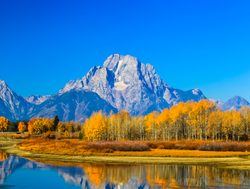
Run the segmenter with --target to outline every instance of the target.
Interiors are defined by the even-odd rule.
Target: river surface
[[[212,166],[190,165],[161,165],[157,164],[137,165],[118,165],[96,164],[89,164],[85,163],[76,165],[61,163],[41,163],[29,160],[16,156],[0,153],[0,189],[82,189],[109,189],[113,188],[122,189],[144,189],[179,188],[191,189],[200,188],[229,188],[250,189],[250,170],[240,170],[224,169]]]

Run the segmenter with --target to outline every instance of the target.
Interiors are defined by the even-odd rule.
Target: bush
[[[81,141],[84,137],[83,133],[81,132],[79,132],[79,138]]]
[[[49,131],[43,134],[43,138],[48,139],[56,139],[56,133],[51,131]]]
[[[160,145],[156,148],[161,149],[165,149],[164,145]]]
[[[150,149],[150,148],[147,144],[140,142],[89,142],[85,148],[89,150],[91,149],[95,151],[102,151],[104,149],[108,149],[114,151],[149,151]]]

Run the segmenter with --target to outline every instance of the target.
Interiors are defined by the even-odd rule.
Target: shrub
[[[78,137],[81,141],[84,137],[83,132],[79,132],[79,137]]]
[[[49,131],[43,134],[43,138],[48,139],[56,139],[56,133],[51,131]]]
[[[165,149],[164,145],[160,145],[156,148],[161,149]]]

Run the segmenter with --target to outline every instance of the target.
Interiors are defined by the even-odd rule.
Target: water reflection
[[[224,169],[208,166],[170,165],[105,165],[83,164],[75,166],[65,166],[64,164],[56,165],[50,165],[27,160],[22,158],[10,155],[9,157],[0,163],[0,188],[19,188],[23,188],[17,185],[20,184],[24,184],[24,181],[20,180],[20,176],[15,176],[19,170],[25,170],[25,177],[28,178],[35,172],[29,172],[26,170],[31,170],[37,172],[44,170],[46,170],[45,174],[50,175],[46,180],[47,188],[53,188],[48,184],[54,184],[47,180],[58,182],[57,179],[61,178],[64,188],[80,188],[85,189],[94,188],[110,188],[131,189],[136,188],[140,189],[153,188],[215,188],[250,188],[250,171],[244,170],[246,171]],[[30,180],[28,184],[30,188],[39,188],[36,182]],[[55,173],[57,174],[50,174],[50,172]]]

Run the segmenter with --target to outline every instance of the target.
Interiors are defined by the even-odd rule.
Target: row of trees
[[[244,107],[239,111],[231,111],[221,112],[215,103],[207,100],[203,100],[199,102],[194,102],[180,103],[169,109],[165,109],[161,113],[153,112],[145,116],[133,117],[129,115],[129,113],[122,111],[117,114],[114,114],[107,117],[100,112],[93,114],[90,118],[85,121],[83,128],[83,132],[86,140],[93,141],[100,141],[105,140],[109,141],[130,140],[154,140],[152,141],[161,140],[197,140],[195,139],[204,140],[210,139],[213,140],[247,140],[249,136],[250,122],[250,108]]]
[[[0,117],[0,132],[4,132],[8,131],[13,132],[11,131],[23,133],[27,132],[32,135],[40,135],[45,133],[49,133],[53,132],[62,135],[71,137],[74,133],[80,132],[82,128],[82,124],[81,123],[73,122],[60,122],[58,116],[54,116],[56,117],[52,119],[46,118],[33,118],[29,121],[23,121],[12,123],[7,119],[4,117]]]
[[[21,133],[28,131],[31,135],[40,135],[47,132],[53,132],[72,137],[74,133],[89,141],[110,141],[133,140],[149,140],[153,141],[160,140],[205,140],[209,139],[214,140],[248,140],[250,133],[250,108],[244,107],[237,111],[233,110],[224,112],[220,111],[216,104],[208,100],[203,100],[199,102],[194,102],[180,103],[169,109],[164,109],[161,113],[153,112],[145,116],[131,116],[128,112],[124,111],[108,116],[106,116],[100,112],[95,113],[82,124],[74,122],[60,122],[57,116],[53,119],[43,118],[34,118],[27,122],[20,122],[16,124],[18,129]],[[0,131],[7,131],[11,124],[8,119],[0,116]]]
[[[58,134],[62,134],[65,136],[73,137],[73,133],[76,133],[81,131],[82,125],[81,123],[73,122],[74,121],[68,122],[60,122],[58,117],[57,115],[54,119],[42,118],[34,118],[29,121],[27,125],[28,125],[28,132],[31,134],[36,135],[40,135],[47,132],[55,132]],[[19,127],[21,123],[22,125],[22,122],[20,122]],[[19,130],[21,133],[20,129]]]

